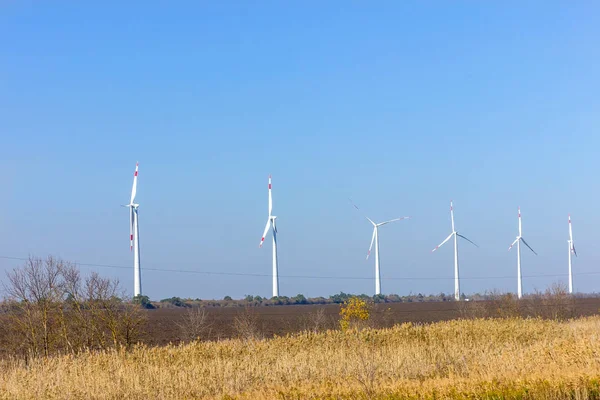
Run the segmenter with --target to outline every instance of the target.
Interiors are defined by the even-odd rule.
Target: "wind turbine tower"
[[[123,206],[130,208],[130,250],[133,251],[134,257],[134,296],[138,296],[142,293],[141,280],[140,258],[139,237],[138,212],[139,204],[135,203],[135,199],[137,190],[137,184],[139,163],[136,164],[130,200],[129,204]]]
[[[373,226],[373,231],[372,238],[368,253],[366,257],[368,261],[374,242],[375,244],[375,295],[381,294],[380,260],[379,253],[379,236],[378,229],[382,226],[392,222],[398,221],[411,218],[412,217],[407,216],[394,219],[379,223],[376,223],[372,220],[366,216],[365,217]],[[358,210],[360,210],[350,199],[351,204]]]
[[[522,241],[536,256],[537,254],[528,244],[522,236],[522,229],[521,212],[519,206],[518,211],[518,222],[519,234],[514,241],[510,246],[508,250],[510,251],[513,246],[517,243],[517,264],[518,286],[518,290],[517,292],[519,300],[522,298],[522,283],[521,260],[521,247],[520,245]]]
[[[272,281],[273,288],[272,289],[273,297],[279,297],[278,265],[277,250],[277,234],[276,221],[277,217],[272,214],[272,208],[273,204],[272,199],[272,184],[271,175],[269,175],[268,186],[268,219],[259,245],[259,249],[263,244],[270,227],[272,231],[273,244],[272,253],[273,260],[272,263],[273,274]]]
[[[450,205],[450,210],[452,230],[451,234],[440,244],[433,249],[432,252],[433,253],[453,237],[454,239],[454,296],[456,301],[460,301],[460,290],[459,269],[458,246],[458,236],[466,240],[477,247],[479,247],[475,243],[466,237],[456,231],[454,219],[453,204],[451,200]]]

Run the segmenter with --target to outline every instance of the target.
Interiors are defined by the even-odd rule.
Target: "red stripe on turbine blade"
[[[268,188],[271,189],[272,187],[271,183],[270,185],[269,183]]]
[[[138,171],[135,171],[134,173],[134,177],[135,175],[137,178],[138,174]]]

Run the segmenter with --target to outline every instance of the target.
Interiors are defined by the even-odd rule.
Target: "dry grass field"
[[[139,346],[131,350],[95,352],[30,360],[26,366],[24,361],[3,361],[0,370],[0,398],[7,399],[296,399],[400,399],[408,398],[495,399],[600,399],[600,316],[561,321],[516,318],[453,320],[426,325],[406,323],[385,329],[342,332],[338,330],[318,333],[302,333],[267,339],[251,340],[233,339],[156,347]]]

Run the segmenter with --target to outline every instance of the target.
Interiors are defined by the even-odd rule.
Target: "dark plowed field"
[[[558,315],[564,317],[574,317],[598,314],[600,310],[600,298],[577,298],[566,302],[540,303],[529,302],[512,303],[484,301],[472,302],[442,302],[388,303],[375,305],[372,314],[372,325],[379,327],[405,322],[428,323],[459,318],[510,315],[517,309],[520,315],[551,317]],[[340,305],[336,304],[326,305],[301,305],[242,307],[222,307],[206,308],[210,326],[203,335],[204,339],[211,340],[235,337],[241,334],[235,323],[236,318],[252,322],[264,338],[309,329],[324,329],[336,327],[339,316]],[[177,343],[182,339],[182,331],[179,325],[186,318],[189,308],[161,308],[147,311],[148,319],[144,340],[147,344],[162,345],[170,342]],[[319,309],[323,310],[321,316],[317,316]]]

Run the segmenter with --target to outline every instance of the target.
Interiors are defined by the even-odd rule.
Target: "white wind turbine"
[[[450,207],[451,221],[452,227],[452,231],[450,235],[440,244],[433,249],[432,252],[433,253],[454,236],[454,290],[455,300],[458,301],[460,300],[460,289],[459,272],[458,249],[458,236],[466,240],[477,247],[479,247],[475,243],[466,237],[456,231],[455,226],[454,219],[453,204],[451,200]]]
[[[522,296],[522,284],[521,261],[521,250],[520,243],[523,242],[536,256],[537,254],[527,243],[522,236],[522,231],[521,212],[519,206],[518,211],[519,235],[517,236],[515,241],[510,245],[509,250],[517,243],[517,263],[518,285],[518,298],[520,299]]]
[[[272,190],[271,175],[269,175],[268,188],[269,207],[268,210],[269,213],[267,222],[260,242],[259,247],[262,247],[270,226],[272,228],[273,246],[273,279],[273,287],[272,291],[273,293],[273,297],[279,297],[278,267],[277,250],[277,236],[276,219],[277,217],[272,215]]]
[[[138,214],[138,210],[139,204],[134,203],[137,190],[138,168],[139,164],[137,162],[135,170],[131,195],[129,204],[123,206],[130,208],[130,250],[132,250],[134,254],[134,296],[137,296],[141,294],[141,281],[140,258],[139,237]]]
[[[569,277],[569,293],[572,294],[573,292],[572,265],[572,257],[573,253],[576,257],[577,255],[573,241],[572,228],[571,219],[570,214],[568,219],[569,227],[569,238],[568,242],[569,248],[568,269]]]
[[[381,294],[380,271],[379,244],[379,238],[378,231],[379,227],[387,224],[393,222],[411,218],[412,217],[407,216],[394,219],[380,223],[376,223],[369,218],[365,216],[365,217],[373,226],[373,233],[371,242],[368,253],[366,257],[367,261],[369,257],[374,243],[375,241],[375,295]],[[355,208],[360,211],[360,209],[350,200],[350,201]]]

